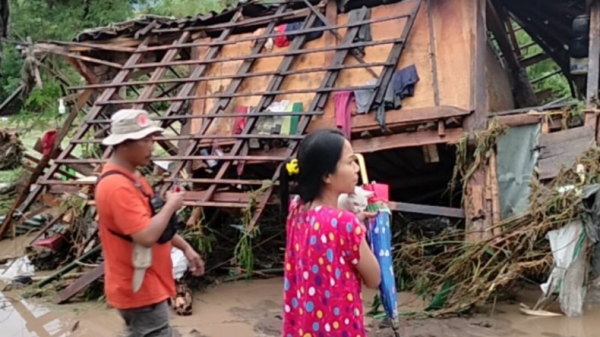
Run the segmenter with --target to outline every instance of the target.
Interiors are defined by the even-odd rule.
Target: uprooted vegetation
[[[552,253],[546,235],[549,231],[561,228],[580,217],[582,210],[581,188],[586,185],[600,182],[600,148],[594,147],[586,151],[572,168],[563,168],[558,176],[548,184],[543,184],[536,180],[531,181],[531,192],[528,211],[520,216],[506,219],[495,225],[502,230],[489,229],[494,234],[477,242],[470,242],[465,239],[468,233],[464,229],[446,228],[433,236],[417,234],[405,235],[402,243],[397,243],[395,257],[397,277],[402,281],[405,289],[413,290],[425,298],[431,299],[431,303],[425,313],[404,313],[410,315],[445,316],[469,311],[475,306],[509,292],[517,282],[525,280],[540,282],[545,281],[553,266]],[[488,130],[479,140],[475,161],[465,168],[457,168],[464,173],[474,172],[475,166],[485,162],[489,151],[493,150],[495,143],[494,139],[501,128]],[[576,172],[576,165],[583,165],[586,173]],[[560,188],[571,184],[574,188],[566,192]]]

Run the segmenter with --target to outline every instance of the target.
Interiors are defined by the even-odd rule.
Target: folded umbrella
[[[387,204],[389,200],[389,188],[386,184],[369,183],[364,158],[361,154],[357,154],[357,158],[360,168],[361,175],[364,186],[363,189],[373,192],[373,194],[369,199],[369,203],[367,207],[367,211],[376,213],[375,217],[367,221],[368,235],[370,246],[380,265],[381,273],[381,283],[379,287],[381,302],[390,321],[396,337],[400,337],[397,323],[399,318],[397,306],[397,294],[396,281],[393,266],[392,245],[391,241],[392,237],[390,222],[391,216],[391,212]]]

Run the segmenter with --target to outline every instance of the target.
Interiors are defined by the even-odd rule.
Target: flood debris
[[[425,237],[421,240],[410,238],[397,247],[396,260],[400,267],[402,277],[410,277],[421,294],[432,299],[427,315],[440,316],[462,313],[506,293],[513,286],[525,280],[536,280],[541,283],[547,281],[542,287],[546,294],[531,311],[543,310],[543,306],[554,293],[558,294],[563,312],[568,316],[578,316],[582,314],[587,277],[585,273],[591,252],[591,241],[583,230],[581,218],[584,213],[582,190],[600,179],[600,150],[593,146],[583,153],[572,167],[562,169],[552,181],[544,184],[535,179],[531,180],[531,191],[527,211],[521,215],[503,220],[488,230],[495,233],[478,242],[470,242],[464,238],[469,235],[468,230],[454,230],[432,237]],[[494,147],[488,144],[486,151],[492,151]],[[563,189],[570,184],[573,189]],[[583,175],[580,167],[585,168]],[[572,233],[567,235],[559,233]]]
[[[147,17],[83,32],[70,42],[23,43],[29,65],[23,70],[40,72],[30,67],[48,57],[63,57],[87,82],[67,89],[74,93],[63,108],[68,111],[59,130],[47,130],[33,148],[42,156],[36,159],[12,206],[0,221],[0,237],[23,234],[23,227],[43,214],[48,217],[27,249],[27,257],[36,270],[54,270],[50,276],[31,279],[34,295],[51,293],[58,304],[82,298],[100,298],[104,270],[93,191],[101,167],[113,150],[99,144],[109,132],[110,116],[123,107],[149,110],[153,120],[168,131],[156,139],[159,146],[151,165],[141,170],[160,195],[177,183],[185,189],[185,209],[180,213],[179,231],[207,259],[207,275],[201,279],[190,277],[179,255],[172,253],[178,292],[171,305],[180,315],[191,315],[191,291],[207,285],[253,277],[272,277],[281,273],[285,235],[276,195],[280,165],[295,155],[302,136],[311,130],[328,127],[343,128],[355,151],[364,154],[374,179],[390,185],[390,207],[394,213],[395,269],[400,289],[413,291],[431,301],[424,311],[404,315],[440,317],[463,313],[502,295],[523,279],[549,283],[546,294],[551,300],[557,292],[566,315],[580,315],[587,257],[596,241],[588,220],[581,222],[584,188],[600,179],[600,151],[595,147],[597,111],[592,109],[574,119],[573,103],[525,108],[535,103],[533,89],[512,46],[499,13],[520,19],[524,30],[537,37],[544,19],[523,14],[513,0],[490,1],[487,14],[479,1],[386,1],[365,6],[359,1],[323,1],[317,5],[309,1],[251,2],[218,13],[180,20]],[[19,166],[25,154],[16,134],[0,131],[0,167]],[[549,237],[570,226],[578,226],[575,253],[562,263]],[[488,48],[484,14],[490,19],[490,29],[510,69],[493,57],[485,58]],[[500,145],[502,134],[531,124],[535,130],[516,132],[531,137],[526,141]],[[568,69],[564,55],[553,53],[569,43],[558,40],[556,48],[545,48],[562,69]],[[506,169],[516,155],[527,157],[527,162],[514,177]],[[543,314],[546,297],[525,312]],[[456,13],[476,13],[472,19],[456,20]],[[483,90],[493,83],[499,99]],[[413,74],[409,83],[401,83],[407,69]],[[512,82],[524,91],[513,95]],[[565,276],[551,270],[567,267]],[[445,39],[437,39],[443,26]],[[509,152],[520,144],[527,148]],[[540,37],[550,44],[556,40]]]
[[[0,170],[9,170],[14,169],[21,166],[22,164],[25,151],[25,147],[19,137],[18,133],[0,129]]]

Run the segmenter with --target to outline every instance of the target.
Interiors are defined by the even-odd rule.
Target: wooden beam
[[[370,153],[387,150],[400,148],[421,146],[439,144],[453,144],[458,143],[464,134],[464,130],[461,128],[457,128],[453,129],[446,129],[446,136],[440,136],[437,130],[420,131],[416,132],[393,134],[394,135],[376,137],[368,139],[360,139],[352,140],[353,149],[357,152],[362,153]]]
[[[81,291],[88,287],[90,284],[104,276],[105,270],[104,261],[93,270],[88,272],[84,275],[72,283],[66,288],[56,295],[54,299],[55,303],[60,304],[66,303],[70,299]]]
[[[542,116],[538,115],[524,114],[519,114],[517,115],[513,115],[501,116],[495,117],[495,121],[496,120],[503,125],[511,127],[527,125],[536,124],[541,122]]]
[[[434,121],[442,119],[457,118],[465,117],[471,115],[472,111],[465,110],[460,108],[449,106],[441,106],[439,107],[433,107],[409,109],[395,110],[386,112],[386,125],[390,128],[405,125],[418,124],[423,122]],[[352,117],[353,132],[360,132],[370,130],[380,129],[379,125],[374,119],[372,114],[360,114]],[[313,120],[309,128],[309,132],[317,129],[328,128],[336,128],[335,120],[322,118]]]
[[[524,67],[529,67],[534,65],[542,61],[549,59],[550,57],[547,53],[543,52],[540,52],[540,53],[530,56],[519,61],[523,68]]]
[[[535,84],[546,80],[551,77],[558,75],[562,73],[562,70],[560,69],[553,71],[531,81],[532,84]]]
[[[600,4],[598,1],[594,1],[590,9],[590,24],[589,47],[589,59],[587,83],[586,102],[588,108],[598,108],[600,104],[598,104],[598,98],[600,75]]]
[[[465,213],[463,209],[437,206],[432,206],[417,204],[401,202],[389,202],[388,207],[389,205],[390,210],[395,211],[406,213],[422,214],[452,218],[465,219]]]

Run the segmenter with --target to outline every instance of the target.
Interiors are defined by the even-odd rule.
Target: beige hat
[[[115,113],[111,118],[111,134],[102,141],[102,145],[112,146],[120,144],[127,140],[138,140],[155,133],[161,133],[165,130],[157,126],[151,121],[148,114],[145,110],[127,109],[122,109]]]

